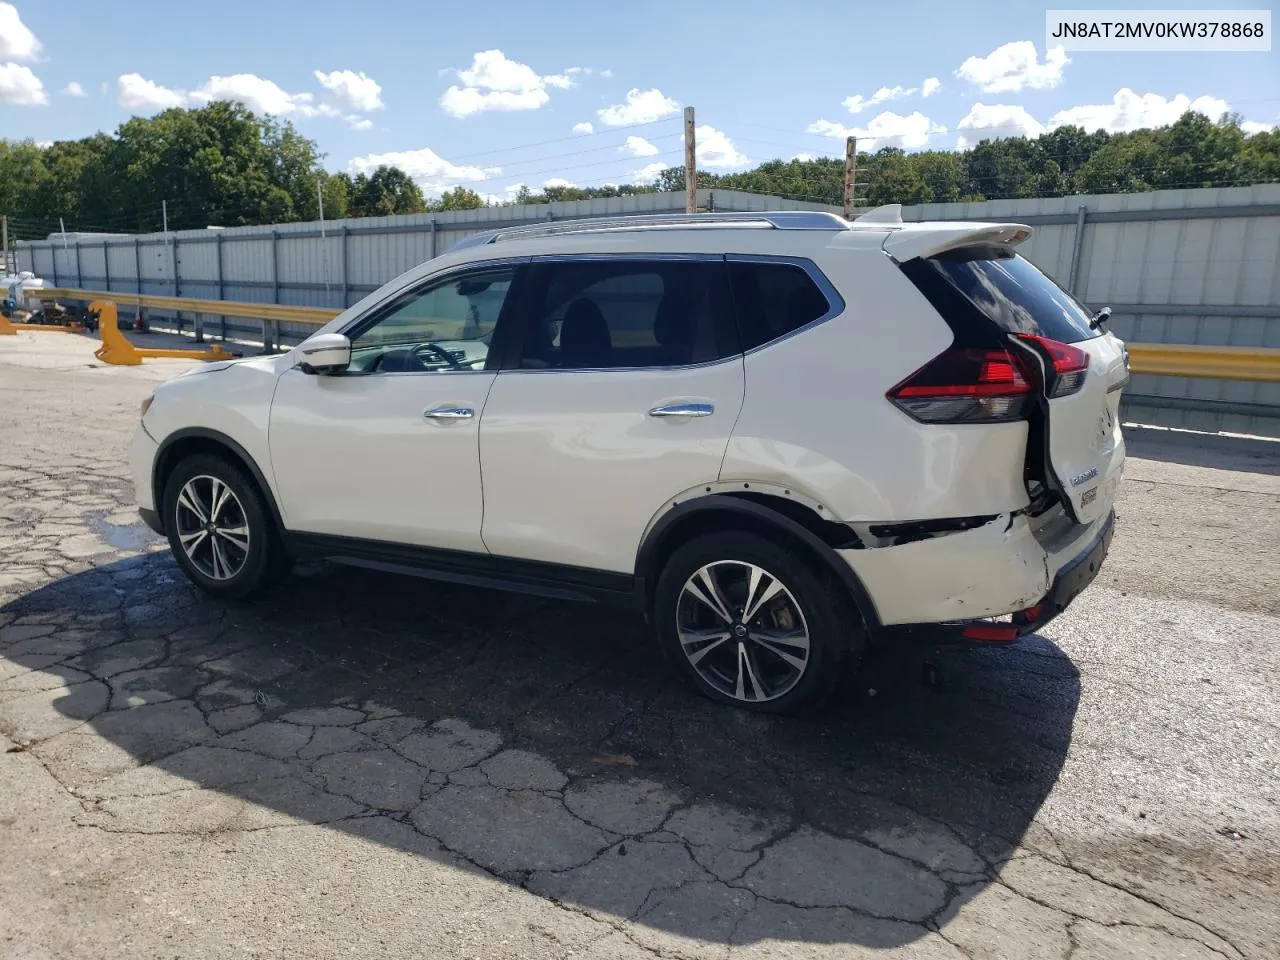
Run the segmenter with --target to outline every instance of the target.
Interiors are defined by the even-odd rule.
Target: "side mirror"
[[[340,333],[319,334],[305,341],[297,348],[300,356],[298,366],[304,373],[325,375],[339,373],[347,369],[351,360],[351,343],[348,337]]]

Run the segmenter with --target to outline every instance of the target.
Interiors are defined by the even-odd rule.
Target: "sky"
[[[1045,46],[1045,7],[1020,0],[961,4],[936,0],[884,4],[828,0],[730,0],[614,6],[561,0],[444,3],[427,0],[223,0],[209,5],[164,0],[0,0],[0,136],[43,143],[111,131],[133,116],[229,98],[290,121],[320,146],[326,168],[357,173],[391,162],[408,171],[432,197],[459,183],[495,200],[511,196],[521,185],[630,183],[651,180],[663,166],[682,164],[682,108],[695,107],[699,167],[723,174],[778,157],[843,156],[846,135],[859,137],[859,150],[963,148],[989,136],[1035,135],[1068,122],[1115,131],[1169,123],[1189,107],[1216,117],[1227,109],[1243,114],[1249,132],[1280,124],[1280,52],[1075,52]],[[1129,0],[1124,8],[1215,7],[1210,2],[1146,4]]]

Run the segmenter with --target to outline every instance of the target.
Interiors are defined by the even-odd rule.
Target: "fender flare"
[[[854,571],[833,548],[799,522],[757,502],[728,494],[709,494],[676,504],[653,523],[638,551],[635,572],[638,589],[646,599],[660,572],[657,565],[666,538],[676,527],[693,516],[704,514],[718,514],[772,527],[802,543],[821,564],[845,586],[869,629],[874,631],[881,626],[874,602]]]
[[[151,480],[153,499],[163,524],[163,508],[161,502],[163,489],[160,483],[162,466],[167,465],[168,451],[179,442],[190,439],[207,440],[227,448],[243,465],[259,488],[267,504],[272,520],[278,532],[284,534],[286,530],[274,493],[264,474],[252,456],[236,441],[229,436],[216,430],[200,427],[190,427],[177,430],[168,435],[160,442],[153,463]]]

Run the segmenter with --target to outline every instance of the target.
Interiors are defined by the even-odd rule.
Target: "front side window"
[[[717,360],[738,353],[729,305],[724,261],[607,260],[536,262],[531,286],[533,293],[521,358],[522,369],[599,369],[685,366]]]
[[[448,372],[484,370],[496,325],[515,273],[514,265],[470,272],[432,283],[403,295],[393,303],[379,310],[374,320],[356,333],[352,341],[352,372]]]

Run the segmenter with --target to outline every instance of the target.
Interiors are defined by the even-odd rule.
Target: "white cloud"
[[[204,84],[190,94],[190,99],[202,104],[218,100],[239,101],[255,113],[271,115],[288,115],[296,112],[303,116],[313,116],[319,113],[333,113],[337,111],[321,111],[310,105],[315,98],[309,93],[290,94],[272,81],[250,74],[238,74],[226,77],[213,76]]]
[[[188,102],[188,96],[185,92],[164,87],[144,78],[136,73],[118,76],[118,105],[133,110],[156,110],[183,106]]]
[[[574,125],[571,132],[574,134],[581,135],[590,134],[594,132],[594,128],[592,123],[583,121]]]
[[[448,188],[461,184],[472,184],[486,179],[501,172],[501,168],[457,165],[442,158],[431,149],[425,147],[417,150],[397,151],[354,158],[348,165],[350,172],[368,174],[381,165],[397,166],[415,180],[428,196],[437,196]]]
[[[35,106],[47,104],[48,98],[41,81],[28,67],[14,63],[2,63],[0,67],[0,103],[25,106]]]
[[[1039,89],[1056,87],[1061,82],[1065,65],[1070,61],[1061,45],[1047,49],[1044,62],[1039,62],[1034,42],[1027,40],[1007,43],[997,48],[985,57],[968,57],[954,74],[989,93],[1020,91],[1024,88]]]
[[[577,185],[571,181],[561,178],[552,178],[547,180],[543,183],[544,188],[567,187],[574,187]]]
[[[965,149],[982,140],[1021,136],[1035,137],[1045,132],[1046,128],[1027,112],[1023,107],[1015,105],[986,105],[980,102],[974,105],[969,112],[957,125],[957,148]]]
[[[917,92],[917,88],[906,88],[899,85],[892,88],[886,87],[880,88],[867,99],[859,95],[847,97],[842,104],[853,114],[859,113],[863,110],[887,101],[907,97]]]
[[[650,183],[657,179],[658,175],[668,168],[668,164],[661,162],[653,162],[636,171],[633,175],[633,182],[639,184]]]
[[[37,59],[42,49],[42,44],[22,21],[16,8],[12,3],[0,2],[0,58],[18,61],[33,61]]]
[[[1250,135],[1268,132],[1274,129],[1276,125],[1253,121],[1245,121],[1241,123],[1241,129],[1246,135]]]
[[[381,98],[382,89],[378,83],[362,71],[358,73],[350,70],[337,70],[327,73],[315,69],[314,74],[320,84],[330,92],[338,104],[353,110],[366,112],[381,109],[385,106]]]
[[[885,111],[872,118],[865,127],[847,127],[831,121],[819,120],[808,127],[808,132],[841,139],[850,136],[857,137],[859,150],[873,151],[885,146],[912,149],[924,147],[932,136],[947,132],[945,128],[917,111],[904,117],[890,111]]]
[[[793,161],[806,162],[812,161],[815,157],[815,155],[808,153],[802,153],[797,154],[791,158]]]
[[[1216,121],[1228,108],[1227,101],[1204,95],[1193,100],[1182,93],[1170,99],[1151,93],[1139,95],[1127,87],[1116,91],[1111,104],[1082,105],[1063,110],[1050,117],[1049,126],[1078,125],[1091,132],[1098,129],[1119,132],[1173,124],[1186,111],[1191,110],[1202,113]]]
[[[638,157],[654,156],[660,152],[658,148],[640,136],[627,136],[624,146],[618,149],[628,152],[631,156]]]
[[[926,79],[922,82],[921,89],[922,97],[927,98],[939,90],[942,84],[940,80],[934,76]]]
[[[455,85],[448,88],[440,99],[440,105],[449,116],[464,118],[484,111],[513,111],[538,109],[549,101],[549,96],[542,88],[516,93],[504,91],[482,91],[475,88],[462,88]]]
[[[698,166],[716,168],[740,168],[748,165],[750,161],[747,156],[738,151],[732,140],[723,132],[709,125],[702,125],[695,128],[696,158]]]
[[[324,76],[318,70],[315,75],[327,89],[333,101],[317,103],[315,95],[309,92],[289,93],[272,81],[250,74],[211,77],[197,89],[189,91],[164,87],[135,73],[118,77],[118,101],[122,107],[133,110],[154,110],[206,104],[214,101],[227,100],[242,103],[256,114],[305,117],[328,117],[342,120],[355,130],[367,130],[373,126],[373,122],[357,113],[344,112],[343,108],[359,102],[355,109],[376,109],[381,106],[380,89],[370,80],[371,87],[361,85],[361,76],[347,71],[337,71]],[[70,86],[62,92],[70,93]]]
[[[69,81],[60,91],[61,94],[74,97],[83,97],[88,96],[81,84],[75,81]]]
[[[454,71],[462,85],[451,85],[440,98],[440,105],[448,115],[460,118],[491,110],[507,111],[539,109],[549,101],[548,87],[563,89],[573,86],[574,80],[569,73],[541,76],[527,65],[508,59],[500,49],[475,52],[471,65],[467,68]]]
[[[600,120],[607,125],[614,126],[648,123],[661,119],[677,112],[681,105],[675,100],[666,96],[657,88],[643,91],[637,88],[631,88],[626,95],[625,103],[612,105],[597,111]]]

